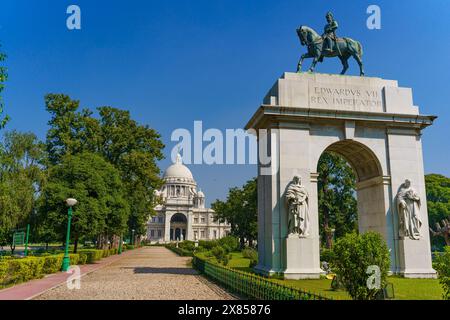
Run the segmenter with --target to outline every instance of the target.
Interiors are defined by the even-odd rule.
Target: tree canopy
[[[1,94],[4,89],[5,85],[4,84],[7,79],[7,71],[6,67],[2,64],[6,59],[6,54],[0,51],[0,129],[4,128],[4,127],[9,119],[7,115],[2,117],[2,116],[4,109],[4,105],[3,100]]]
[[[42,204],[40,208],[42,220],[45,229],[56,230],[62,241],[67,220],[65,200],[71,196],[79,201],[74,210],[71,234],[76,244],[80,238],[92,238],[100,234],[108,236],[119,235],[125,232],[130,209],[128,203],[125,199],[125,190],[118,170],[99,155],[87,152],[74,155],[67,154],[61,158],[61,163],[49,168],[48,181],[44,187],[41,200]]]
[[[228,195],[226,201],[216,200],[212,205],[212,207],[215,211],[220,222],[228,222],[231,227],[231,234],[239,238],[242,246],[244,245],[245,241],[249,241],[250,246],[257,237],[257,178],[250,180],[241,188],[235,187],[229,189]]]
[[[436,223],[440,223],[444,219],[450,219],[450,178],[439,174],[427,174],[425,178],[426,187],[429,224],[431,228],[435,228]],[[431,237],[432,245],[441,251],[445,244],[444,237]]]
[[[46,158],[45,151],[43,143],[39,142],[34,134],[30,133],[21,133],[14,131],[10,132],[6,132],[0,147],[0,245],[9,242],[10,235],[11,230],[23,226],[30,221],[30,215],[35,211],[36,207],[35,201],[41,191],[41,187],[45,180],[45,176],[42,169]]]
[[[97,240],[97,246],[104,246],[107,241],[117,242],[119,236],[126,235],[133,228],[136,236],[146,233],[145,224],[154,207],[153,191],[161,186],[157,161],[163,158],[162,150],[164,146],[158,133],[148,126],[139,124],[133,119],[128,111],[110,107],[97,108],[97,114],[87,108],[80,109],[80,102],[62,94],[47,94],[45,98],[46,109],[50,115],[49,126],[45,143],[39,141],[33,133],[6,132],[0,146],[0,245],[10,241],[12,229],[31,223],[32,227],[31,240],[49,242],[63,240],[67,223],[67,208],[64,200],[72,196],[79,201],[74,209],[73,224],[71,235],[76,244],[82,239]]]
[[[318,169],[318,190],[319,212],[320,234],[322,244],[329,248],[332,246],[332,231],[334,228],[334,237],[339,238],[346,234],[357,230],[357,204],[355,196],[355,175],[353,170],[343,158],[335,153],[326,152],[319,158]]]
[[[95,118],[93,112],[86,108],[79,110],[79,101],[73,100],[68,95],[56,94],[50,94],[45,97],[47,110],[51,113],[50,128],[47,134],[47,148],[51,165],[57,165],[65,155],[74,155],[84,152],[91,152],[99,155],[118,170],[126,192],[126,200],[130,207],[130,215],[127,222],[130,230],[135,229],[136,235],[145,234],[145,224],[154,207],[153,190],[158,189],[162,182],[159,176],[160,171],[157,165],[157,161],[163,158],[162,150],[164,146],[158,133],[153,129],[143,125],[139,125],[135,120],[131,119],[129,111],[105,106],[97,109],[100,117]]]

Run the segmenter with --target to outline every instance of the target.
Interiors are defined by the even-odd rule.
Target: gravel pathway
[[[39,300],[74,300],[78,299],[89,300],[107,300],[111,299],[144,300],[177,300],[181,299],[194,300],[216,300],[233,299],[235,298],[219,287],[199,275],[197,271],[187,265],[191,258],[178,256],[164,247],[146,247],[135,250],[125,257],[101,269],[81,277],[81,288],[69,290],[65,284],[45,292],[34,299]]]

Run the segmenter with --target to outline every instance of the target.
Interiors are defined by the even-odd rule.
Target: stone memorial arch
[[[256,269],[263,274],[283,273],[287,279],[317,278],[321,275],[317,182],[317,167],[320,156],[326,151],[331,151],[343,156],[354,170],[357,178],[356,186],[359,232],[376,231],[383,235],[390,249],[391,272],[409,277],[434,277],[436,272],[432,269],[421,140],[422,130],[431,124],[436,117],[420,114],[417,106],[413,106],[412,89],[399,87],[396,81],[377,78],[305,73],[284,73],[267,94],[261,106],[246,125],[246,129],[255,129],[258,135],[259,147],[270,150],[270,163],[266,164],[260,157],[258,168],[258,242],[259,260]]]

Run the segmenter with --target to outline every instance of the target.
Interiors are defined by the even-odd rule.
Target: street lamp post
[[[119,241],[118,254],[122,254],[122,252],[123,238],[121,234]]]
[[[135,229],[132,229],[132,238],[131,240],[132,242],[133,247],[135,243],[134,239],[134,235]]]
[[[69,248],[70,234],[70,230],[72,214],[72,207],[77,204],[77,200],[73,198],[69,198],[65,201],[68,207],[68,220],[66,238],[65,251],[61,269],[62,271],[66,271],[68,270],[70,265]]]

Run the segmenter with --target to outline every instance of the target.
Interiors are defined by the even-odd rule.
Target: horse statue
[[[302,46],[307,46],[308,52],[302,55],[298,63],[297,72],[301,72],[303,60],[307,58],[313,58],[312,64],[308,72],[313,72],[317,62],[322,62],[324,57],[338,57],[341,61],[343,68],[340,74],[345,74],[349,66],[348,61],[351,55],[357,62],[360,68],[360,76],[364,76],[362,57],[363,53],[361,43],[349,38],[336,38],[333,42],[330,52],[323,50],[324,40],[318,33],[311,28],[306,26],[301,26],[296,30]]]

